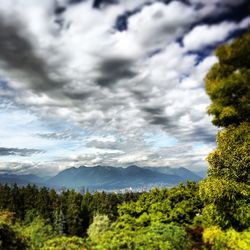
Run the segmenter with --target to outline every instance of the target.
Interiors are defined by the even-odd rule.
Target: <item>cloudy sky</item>
[[[160,166],[185,167],[198,171],[206,168],[205,156],[215,147],[216,128],[211,125],[211,118],[205,113],[210,101],[205,92],[203,79],[209,69],[217,60],[214,54],[214,48],[222,43],[229,42],[246,30],[250,23],[247,0],[184,0],[180,1],[162,0],[64,0],[9,0],[0,2],[0,172],[7,171],[45,175],[53,174],[67,167],[84,165],[91,166],[96,165],[125,166],[131,164],[142,166]]]

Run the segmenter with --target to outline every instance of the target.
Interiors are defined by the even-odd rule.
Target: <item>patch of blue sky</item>
[[[167,147],[171,147],[176,145],[177,144],[177,140],[175,137],[171,136],[164,132],[157,132],[155,133],[146,133],[144,137],[144,140],[147,145],[152,147],[152,148],[156,150],[162,148]]]
[[[193,149],[199,149],[203,147],[204,147],[204,143],[200,142],[196,142],[192,145]]]
[[[0,145],[3,147],[11,147],[30,148],[34,148],[35,145],[39,149],[46,147],[48,147],[53,144],[51,140],[37,136],[35,134],[42,133],[47,133],[53,131],[48,127],[39,119],[33,114],[29,112],[22,110],[15,109],[13,110],[0,109],[0,120],[5,122],[0,122],[0,139],[1,137]]]
[[[5,147],[37,149],[44,152],[34,154],[29,156],[7,156],[1,157],[1,161],[16,161],[23,162],[29,160],[33,162],[37,162],[52,161],[64,158],[70,155],[76,155],[86,153],[92,153],[93,149],[90,149],[84,146],[88,141],[89,137],[94,137],[92,138],[106,141],[115,140],[109,133],[101,133],[92,131],[86,131],[74,124],[63,122],[59,119],[43,119],[28,111],[16,108],[12,109],[0,109],[0,120],[5,122],[0,123],[0,146]],[[58,134],[63,133],[70,135],[68,137],[60,137],[47,136],[54,133]]]
[[[0,122],[0,133],[6,133],[8,136],[14,134],[18,133],[18,134],[29,131],[30,133],[34,128],[35,126],[37,132],[37,128],[38,124],[37,123],[34,127],[34,122],[37,118],[29,112],[21,110],[0,108],[0,120],[5,122]]]

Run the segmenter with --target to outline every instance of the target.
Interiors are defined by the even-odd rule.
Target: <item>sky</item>
[[[179,1],[161,0],[9,0],[0,2],[0,172],[8,172],[22,174],[32,173],[43,176],[52,175],[68,167],[87,165],[127,166],[133,164],[140,166],[159,166],[184,167],[196,171],[201,171],[207,168],[206,157],[216,146],[216,134],[218,129],[211,124],[211,118],[205,113],[210,101],[205,92],[204,79],[211,66],[218,61],[213,52],[218,45],[230,42],[245,31],[250,23],[248,0],[185,0]]]

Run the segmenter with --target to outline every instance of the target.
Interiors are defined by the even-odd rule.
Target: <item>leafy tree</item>
[[[250,160],[249,152],[250,152],[250,61],[250,31],[240,38],[236,39],[233,43],[221,46],[216,52],[219,62],[213,66],[206,78],[206,90],[211,99],[212,103],[207,112],[212,115],[214,124],[220,127],[225,127],[217,134],[217,142],[218,146],[207,158],[209,165],[208,178],[201,183],[200,188],[200,196],[204,203],[203,216],[204,222],[209,225],[218,225],[224,229],[232,227],[237,230],[243,230],[250,227]]]
[[[112,228],[91,237],[90,249],[142,249],[153,250],[157,249],[162,250],[181,250],[190,249],[191,243],[188,238],[187,234],[184,229],[178,226],[173,224],[154,223],[147,227],[138,228],[134,230],[129,227],[121,227],[115,224],[114,224]]]
[[[15,228],[7,223],[0,221],[0,249],[5,250],[23,250],[27,249],[28,246],[27,241]]]
[[[218,126],[226,127],[230,125],[238,125],[244,121],[249,122],[250,120],[250,68],[250,31],[241,37],[237,39],[231,44],[224,45],[218,48],[216,52],[219,62],[213,66],[207,75],[206,80],[206,90],[212,101],[208,111],[209,114],[213,115],[213,123]]]
[[[180,184],[180,185],[171,189],[154,189],[147,193],[145,193],[135,202],[123,203],[119,208],[119,215],[118,221],[132,224],[132,220],[135,225],[139,224],[142,226],[146,226],[153,222],[169,223],[174,222],[181,224],[192,224],[193,220],[201,211],[203,205],[199,197],[199,189],[197,183],[190,182],[186,185]]]
[[[232,227],[238,230],[242,230],[246,229],[250,227],[250,186],[246,184],[224,179],[209,178],[201,183],[200,190],[200,195],[205,203],[205,207],[203,210],[203,222],[208,225],[218,225],[225,229]]]
[[[28,245],[28,241],[22,234],[21,229],[20,231],[20,226],[15,224],[16,223],[16,219],[14,213],[6,211],[0,213],[0,249],[3,250],[23,250],[27,249]]]
[[[109,229],[110,225],[110,221],[107,215],[102,215],[98,214],[94,217],[93,222],[89,227],[87,232],[90,239],[93,239],[100,236],[103,233]]]
[[[244,122],[237,127],[231,125],[225,129],[219,132],[217,136],[217,143],[218,147],[211,153],[209,155],[207,159],[209,164],[209,176],[213,177],[222,178],[227,178],[238,182],[249,183],[250,179],[250,123]]]
[[[33,250],[39,249],[43,246],[44,242],[51,238],[55,235],[53,229],[51,225],[46,223],[45,220],[40,218],[41,217],[36,217],[32,222],[32,223],[22,228],[22,231],[25,237],[29,239],[30,244],[30,249]]]
[[[198,194],[199,189],[196,183],[190,182],[186,185],[180,184],[179,186],[171,189],[154,189],[149,192],[142,194],[137,201],[126,202],[117,207],[119,215],[116,221],[110,227],[107,220],[101,216],[94,217],[94,220],[88,231],[90,243],[90,249],[165,249],[189,249],[192,244],[190,239],[183,226],[192,224],[194,219],[200,211],[203,206]]]
[[[250,242],[250,232],[248,231],[238,232],[232,229],[229,229],[229,230],[225,232],[220,229],[221,228],[214,226],[216,227],[212,227],[205,229],[203,236],[205,243],[210,246],[210,249],[215,250],[227,249],[230,250],[249,250]]]

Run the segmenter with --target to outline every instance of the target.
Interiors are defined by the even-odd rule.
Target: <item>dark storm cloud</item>
[[[145,93],[143,91],[137,90],[131,90],[131,92],[140,104],[140,102],[147,102],[149,100],[149,96]]]
[[[12,71],[16,71],[16,74],[24,74],[29,80],[30,87],[35,90],[40,91],[49,91],[63,86],[65,82],[58,79],[54,79],[48,75],[53,70],[47,63],[43,58],[37,55],[33,46],[30,40],[28,32],[25,32],[25,28],[23,24],[18,20],[13,19],[11,20],[0,16],[0,60],[3,61],[6,66],[4,67],[7,72],[10,68]]]
[[[66,91],[65,90],[64,95],[67,97],[73,100],[84,100],[92,96],[92,93],[87,91],[85,92],[72,92]]]
[[[85,1],[87,0],[69,0],[70,5],[71,4],[75,4],[80,3]]]
[[[156,108],[158,107],[145,107],[141,109],[145,110],[144,111],[150,114],[155,115],[161,115],[163,112],[163,108],[161,107]]]
[[[40,153],[44,153],[44,151],[35,149],[31,149],[23,148],[25,149],[15,148],[10,148],[0,147],[0,156],[22,156],[24,157],[28,156],[32,156],[32,155]]]
[[[95,80],[98,85],[102,87],[109,87],[115,84],[120,80],[132,78],[136,76],[136,72],[133,69],[133,61],[128,59],[120,58],[116,57],[118,58],[111,58],[102,60],[98,68],[98,71],[100,75]]]
[[[190,137],[191,138],[195,141],[203,141],[205,143],[214,143],[216,138],[215,137],[214,131],[209,131],[208,129],[201,127],[197,127],[191,132]]]
[[[99,8],[103,5],[116,4],[120,3],[119,2],[119,0],[94,0],[93,3],[93,7],[95,8]]]
[[[191,140],[194,144],[195,142],[199,143],[210,144],[214,144],[215,142],[215,135],[216,129],[214,128],[206,128],[208,129],[198,126],[200,125],[195,125],[194,124],[192,128],[185,127],[185,126],[178,123],[175,124],[171,123],[171,124],[166,126],[162,126],[164,130],[172,135],[179,141],[184,144],[190,142]]]
[[[164,111],[163,107],[145,107],[141,109],[146,113],[146,118],[149,122],[150,124],[155,125],[161,125],[165,126],[169,125],[170,120],[169,119],[164,113]]]
[[[212,129],[208,129],[195,124],[195,122],[199,122],[203,117],[194,113],[189,113],[185,110],[180,111],[169,117],[164,113],[164,107],[154,106],[156,107],[143,107],[142,110],[145,114],[145,119],[151,124],[160,126],[163,130],[172,135],[176,138],[183,143],[190,142],[190,138],[193,142],[214,143],[215,141],[215,131]],[[188,128],[188,129],[179,122],[179,119],[185,115],[188,115],[193,122],[193,128]]]

